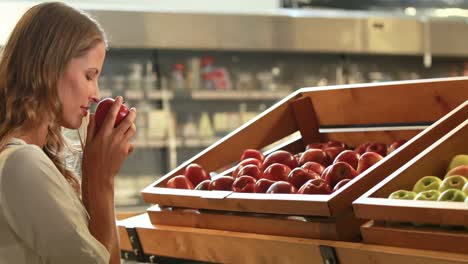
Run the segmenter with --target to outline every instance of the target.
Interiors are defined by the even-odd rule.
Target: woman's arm
[[[128,140],[137,132],[133,123],[136,116],[135,110],[133,108],[126,118],[114,129],[114,124],[118,112],[122,103],[122,98],[118,96],[115,102],[109,111],[104,122],[99,131],[95,133],[95,125],[94,116],[90,116],[90,122],[88,126],[86,144],[83,155],[82,172],[84,182],[82,184],[83,194],[83,202],[87,209],[90,216],[89,228],[92,235],[106,247],[111,255],[111,259],[110,263],[120,263],[120,252],[115,213],[114,198],[114,179],[128,155],[132,147]]]

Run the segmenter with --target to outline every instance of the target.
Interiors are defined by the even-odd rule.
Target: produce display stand
[[[432,175],[443,177],[450,161],[456,154],[468,154],[468,105],[465,110],[465,121],[434,143],[365,194],[354,202],[355,214],[361,218],[375,220],[362,227],[363,242],[370,243],[426,249],[449,251],[468,254],[468,203],[424,201],[390,200],[385,198],[392,192],[401,189],[410,191],[413,185],[424,176]],[[429,226],[414,226],[400,223],[422,223],[429,224]],[[387,239],[390,235],[394,239]],[[431,224],[438,227],[430,227]],[[460,226],[457,230],[456,226]]]
[[[264,263],[279,264],[292,263],[296,264],[307,263],[322,263],[330,264],[334,263],[347,264],[388,264],[403,263],[426,264],[453,264],[468,263],[468,255],[462,254],[404,248],[348,242],[310,239],[292,237],[276,236],[185,227],[153,225],[146,213],[118,222],[122,257],[141,262],[166,264],[185,263],[189,260],[218,263]]]
[[[360,237],[359,226],[365,222],[354,217],[351,204],[360,196],[466,119],[462,105],[468,97],[468,78],[447,78],[426,80],[318,88],[304,88],[293,93],[252,120],[195,156],[143,190],[142,194],[145,202],[158,205],[147,209],[152,224],[192,227],[230,231],[248,232],[289,237],[316,238],[332,240],[358,241]],[[370,141],[389,143],[399,139],[410,139],[406,144],[354,179],[347,185],[330,195],[266,194],[237,193],[224,191],[205,191],[170,189],[164,187],[169,179],[183,173],[184,168],[191,163],[198,163],[208,171],[217,171],[222,175],[229,174],[233,169],[223,171],[219,169],[237,161],[243,150],[250,148],[263,149],[298,131],[301,136],[270,148],[265,154],[281,148],[294,153],[302,152],[308,143],[338,140],[353,146]],[[413,125],[430,125],[422,131]],[[196,210],[181,210],[177,208],[193,208]]]

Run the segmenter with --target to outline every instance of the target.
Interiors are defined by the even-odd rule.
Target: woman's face
[[[105,47],[103,43],[100,43],[91,49],[84,55],[80,57],[73,58],[66,67],[64,72],[59,81],[58,90],[63,109],[60,125],[69,129],[77,129],[81,126],[82,120],[88,113],[89,107],[91,102],[99,100],[99,96],[98,79],[101,72],[105,56]]]

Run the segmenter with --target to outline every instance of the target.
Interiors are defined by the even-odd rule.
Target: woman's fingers
[[[94,114],[90,114],[89,118],[89,122],[87,127],[86,140],[86,145],[88,145],[92,140],[94,136],[95,128],[95,118]]]
[[[104,134],[107,135],[111,134],[114,127],[116,118],[122,104],[123,100],[122,96],[117,96],[113,104],[106,115],[105,120],[104,118],[103,124],[100,130],[104,130]]]
[[[127,115],[121,122],[116,129],[117,129],[116,133],[120,135],[123,135],[125,139],[126,138],[125,135],[130,128],[131,130],[134,125],[134,122],[136,118],[136,109],[132,107]]]

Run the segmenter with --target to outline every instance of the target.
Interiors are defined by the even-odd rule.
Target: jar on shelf
[[[171,75],[171,84],[172,88],[176,91],[183,91],[185,88],[185,73],[184,75],[185,68],[184,64],[178,63],[177,63],[173,65],[173,67]]]

